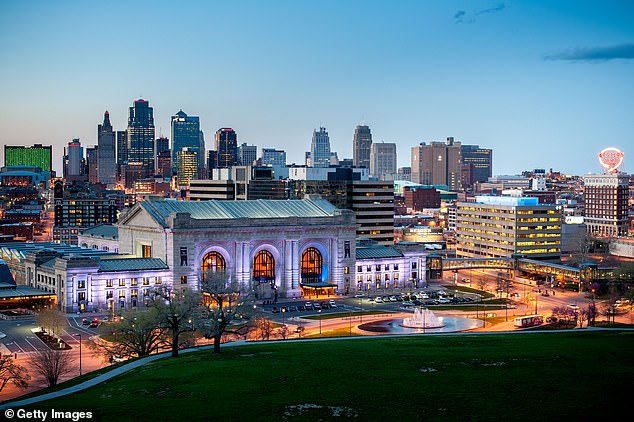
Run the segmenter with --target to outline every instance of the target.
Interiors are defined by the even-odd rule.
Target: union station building
[[[338,209],[327,200],[200,201],[149,200],[138,203],[118,221],[119,253],[132,255],[142,258],[159,258],[171,269],[174,287],[186,286],[197,291],[201,279],[210,271],[224,271],[229,278],[254,291],[258,299],[310,296],[338,291],[344,294],[356,290],[355,269],[355,217],[353,211]]]

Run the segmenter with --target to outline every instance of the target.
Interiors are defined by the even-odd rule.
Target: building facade
[[[446,143],[438,142],[431,142],[429,145],[424,142],[411,149],[411,182],[427,185],[445,185],[451,190],[455,191],[460,189],[461,164],[461,143],[454,141],[453,137],[448,137]]]
[[[263,148],[262,150],[261,165],[286,166],[286,152],[283,150],[279,150],[272,148]]]
[[[52,168],[52,146],[48,145],[36,144],[32,146],[16,146],[4,145],[4,158],[5,166],[28,166],[39,167],[44,171],[51,172]]]
[[[189,116],[181,110],[171,117],[172,156],[173,172],[175,175],[178,169],[177,158],[177,154],[185,147],[190,151],[196,152],[196,167],[204,167],[204,151],[200,151],[200,122],[198,116]],[[157,150],[157,154],[162,151]]]
[[[198,169],[198,155],[196,151],[186,147],[176,153],[177,167],[177,174],[178,184],[181,186],[188,186],[191,180],[197,177]]]
[[[231,128],[222,128],[216,131],[214,140],[215,140],[216,159],[215,168],[228,168],[237,165],[238,161],[238,156],[237,133]],[[209,168],[213,168],[210,165]]]
[[[267,201],[150,201],[140,202],[119,221],[119,253],[158,258],[165,261],[172,271],[174,283],[196,289],[209,271],[223,271],[227,276],[254,291],[259,299],[273,299],[279,297],[296,297],[313,293],[319,289],[337,289],[344,292],[354,289],[354,276],[355,218],[350,211],[337,209],[325,200]]]
[[[561,245],[562,219],[560,210],[551,205],[540,205],[537,198],[527,197],[511,197],[477,196],[475,202],[458,202],[456,210],[456,256],[461,257],[510,257],[514,254],[522,254],[531,259],[559,259],[561,254]]]
[[[353,166],[360,167],[371,168],[371,157],[372,135],[370,129],[367,125],[357,125],[354,132],[353,139]]]
[[[251,166],[257,159],[257,145],[247,145],[246,143],[242,143],[238,148],[238,157],[239,165],[247,166]]]
[[[310,156],[310,167],[330,167],[331,151],[329,137],[325,127],[320,127],[318,131],[314,130],[312,137]]]
[[[492,149],[481,148],[477,145],[461,145],[461,156],[464,176],[463,179],[463,187],[471,186],[477,182],[486,182],[492,175]]]
[[[585,223],[588,232],[594,236],[609,237],[627,236],[628,230],[628,217],[629,175],[620,173],[592,175],[583,176],[585,207]]]
[[[397,158],[396,143],[382,143],[375,143],[371,144],[370,161],[370,175],[380,180],[394,180],[397,173]]]

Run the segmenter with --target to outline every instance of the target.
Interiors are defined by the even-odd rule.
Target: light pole
[[[318,310],[319,322],[319,334],[321,338],[322,330],[321,313],[323,311],[320,309]]]
[[[363,301],[362,303],[362,299],[360,296],[359,300],[360,304],[360,324],[362,324],[363,309],[362,305]]]
[[[74,335],[78,337],[79,337],[79,354],[80,352],[79,359],[79,371],[80,377],[82,374],[82,345],[81,334],[79,333],[77,334]]]
[[[282,323],[284,327],[285,324],[285,317],[286,309],[284,308],[281,309],[282,317]]]

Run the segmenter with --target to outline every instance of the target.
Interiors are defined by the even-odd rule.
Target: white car
[[[374,303],[383,303],[383,299],[380,297],[376,297],[374,301],[376,302]]]
[[[356,298],[361,298],[365,297],[365,294],[363,293],[358,293],[353,296]]]
[[[335,301],[333,300],[329,300],[329,304],[331,308],[336,308],[337,306]]]

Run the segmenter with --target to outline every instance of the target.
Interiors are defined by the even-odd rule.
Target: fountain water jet
[[[404,318],[400,325],[404,327],[411,328],[421,328],[419,329],[428,328],[437,328],[444,327],[445,325],[440,318],[437,317],[433,312],[426,308],[415,308],[413,317],[408,318]]]

